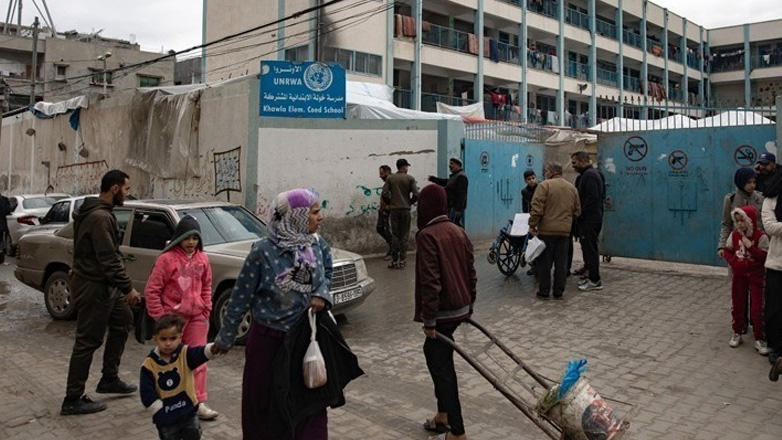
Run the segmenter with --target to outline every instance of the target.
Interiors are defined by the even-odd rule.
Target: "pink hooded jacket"
[[[189,319],[201,316],[208,320],[212,309],[212,294],[211,290],[212,278],[211,269],[208,256],[198,248],[190,258],[180,246],[174,246],[159,256],[153,268],[145,289],[146,304],[149,315],[156,320],[166,314],[175,314],[184,318]]]
[[[726,242],[725,251],[725,258],[735,273],[744,275],[751,274],[762,276],[764,269],[764,265],[769,247],[769,239],[762,230],[755,229],[757,213],[756,207],[749,205],[731,210],[731,218],[737,215],[741,217],[749,227],[745,235],[736,227]],[[742,237],[748,238],[751,242],[751,247],[746,247],[742,241]]]

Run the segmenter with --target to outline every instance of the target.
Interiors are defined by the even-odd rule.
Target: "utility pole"
[[[36,82],[37,72],[37,60],[38,56],[37,47],[39,31],[39,21],[36,15],[33,25],[32,59],[31,88],[30,101],[30,105],[34,105],[35,103]]]

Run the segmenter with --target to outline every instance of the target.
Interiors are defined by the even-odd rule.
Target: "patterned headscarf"
[[[310,208],[319,200],[319,196],[314,192],[306,189],[295,189],[278,194],[270,204],[267,213],[267,223],[270,229],[270,238],[278,247],[293,253],[294,259],[293,266],[276,275],[275,283],[285,292],[292,289],[307,294],[313,290],[312,277],[313,269],[318,265],[312,247],[316,241],[316,237],[308,232]]]

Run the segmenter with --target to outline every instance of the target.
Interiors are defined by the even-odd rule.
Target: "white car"
[[[46,214],[39,219],[42,226],[34,228],[36,229],[41,227],[44,225],[56,225],[61,226],[70,223],[73,219],[73,214],[84,202],[87,197],[98,197],[97,193],[92,195],[88,195],[65,198],[58,201],[52,205]]]
[[[47,213],[53,204],[62,199],[70,197],[70,194],[60,193],[51,193],[47,194],[41,194],[9,196],[10,208],[11,212],[7,217],[8,232],[6,246],[6,253],[9,255],[14,255],[16,246],[20,238],[32,227],[40,224],[39,218]]]

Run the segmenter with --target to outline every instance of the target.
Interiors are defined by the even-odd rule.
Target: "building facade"
[[[161,54],[141,51],[139,45],[128,41],[78,33],[74,31],[54,34],[47,29],[40,30],[35,50],[37,54],[35,80],[33,85],[33,41],[31,28],[24,27],[18,34],[14,25],[10,25],[12,33],[0,37],[0,75],[5,81],[6,111],[28,106],[32,94],[36,102],[42,100],[53,102],[64,100],[81,95],[88,95],[111,94],[121,90],[173,84],[174,57],[145,65],[130,67],[160,58]]]
[[[485,0],[379,1],[345,0],[318,12],[307,13],[206,49],[207,81],[259,72],[259,59],[315,60],[340,63],[348,72],[350,80],[381,82],[395,88],[395,103],[400,107],[434,111],[438,102],[458,106],[482,101],[488,118],[584,127],[615,116],[651,118],[678,112],[699,116],[702,108],[719,102],[712,100],[712,85],[719,95],[736,94],[736,80],[744,80],[745,71],[720,71],[710,75],[713,51],[731,51],[750,37],[748,53],[758,54],[764,62],[769,43],[775,48],[782,44],[782,28],[759,23],[737,27],[744,35],[728,27],[712,31],[651,2],[643,0]],[[318,4],[310,0],[267,0],[258,5],[234,5],[230,8],[213,1],[205,0],[206,42],[282,19]],[[769,86],[750,81],[750,94]],[[760,76],[782,77],[772,69]],[[759,67],[771,67],[772,61]]]

